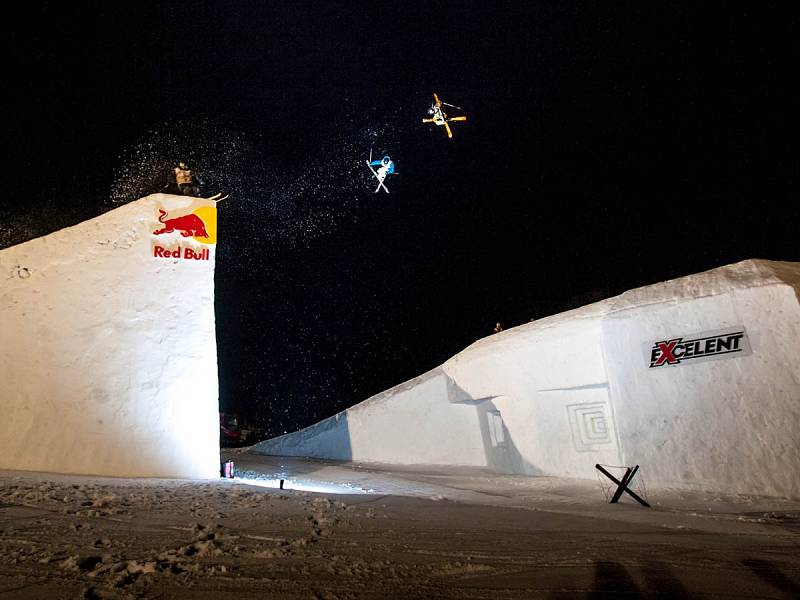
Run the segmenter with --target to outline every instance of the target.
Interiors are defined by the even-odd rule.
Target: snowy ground
[[[548,478],[500,477],[475,471],[402,470],[254,456],[235,450],[227,452],[243,475],[260,479],[250,484],[235,481],[135,480],[0,471],[0,598],[602,598],[616,592],[626,598],[800,598],[800,502],[777,499],[647,490],[653,508],[647,510],[626,499],[616,505],[607,505],[596,482]],[[280,477],[290,489],[276,489]]]

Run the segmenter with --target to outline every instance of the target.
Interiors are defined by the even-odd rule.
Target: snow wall
[[[149,476],[206,478],[219,476],[218,388],[214,304],[214,258],[216,238],[216,208],[213,201],[157,194],[123,206],[82,224],[0,251],[0,407],[0,468],[120,476]]]
[[[749,260],[702,273],[630,291],[598,303],[526,324],[478,341],[435,369],[303,430],[260,443],[251,452],[380,463],[476,466],[506,473],[595,478],[594,464],[639,465],[649,486],[800,497],[800,263]]]

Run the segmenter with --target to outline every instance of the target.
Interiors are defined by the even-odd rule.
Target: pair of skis
[[[388,195],[389,191],[387,188],[377,172],[372,166],[372,148],[370,151],[370,155],[369,159],[366,163],[368,167],[379,183],[378,187],[376,188],[375,193],[379,192],[382,187]]]
[[[449,122],[458,121],[465,121],[468,119],[464,116],[455,116],[457,117],[448,118],[444,117],[442,120],[432,119],[422,119],[422,123],[433,123],[440,126],[444,126],[446,130],[448,138],[453,139],[453,134],[449,124]]]
[[[218,193],[208,198],[204,198],[207,200],[213,201],[217,203],[222,201],[228,198],[230,194],[226,194]],[[165,189],[170,186],[168,184],[167,184],[164,189]]]
[[[444,126],[446,130],[448,138],[452,139],[453,135],[449,122],[460,121],[466,121],[468,117],[464,116],[448,117],[441,107],[445,105],[462,111],[461,107],[460,107],[441,101],[436,93],[434,93],[434,104],[429,112],[433,114],[433,118],[428,119],[424,118],[422,120],[423,123],[432,123],[438,126]]]

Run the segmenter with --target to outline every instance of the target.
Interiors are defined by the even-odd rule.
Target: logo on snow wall
[[[739,327],[731,330],[708,332],[696,334],[689,338],[680,337],[659,341],[646,346],[649,360],[649,369],[667,366],[676,366],[687,360],[698,362],[721,358],[729,358],[738,355],[751,355],[751,348],[744,327]]]
[[[186,209],[169,211],[159,207],[157,218],[159,225],[153,232],[153,236],[159,236],[159,241],[153,243],[153,256],[157,258],[170,258],[192,260],[210,260],[211,253],[210,248],[216,244],[216,206],[204,204],[199,206],[195,204]]]

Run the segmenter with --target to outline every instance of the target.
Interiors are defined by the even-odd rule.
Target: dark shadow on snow
[[[635,599],[644,598],[633,579],[625,568],[619,563],[608,561],[599,561],[595,563],[595,570],[594,579],[591,585],[589,597],[593,600],[599,598],[618,598]]]
[[[692,597],[683,585],[678,581],[670,568],[665,564],[653,562],[649,562],[640,567],[646,583],[646,587],[651,593],[655,593],[666,598],[677,600],[688,599]]]
[[[765,582],[787,594],[791,597],[800,598],[800,583],[789,579],[774,563],[762,559],[753,558],[742,560],[743,564],[747,567],[758,577]]]
[[[344,411],[299,431],[287,434],[258,443],[249,450],[250,453],[274,456],[316,458],[337,461],[351,461],[353,457],[347,413]]]

